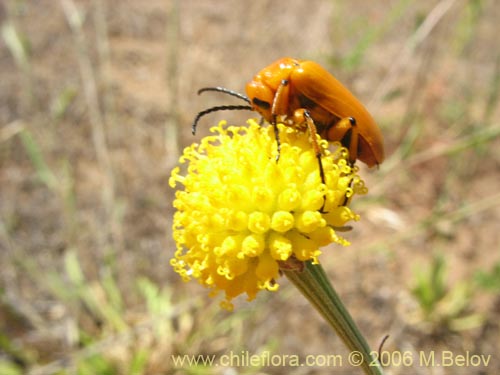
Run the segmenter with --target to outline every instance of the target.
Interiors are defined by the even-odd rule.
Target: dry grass
[[[197,283],[183,284],[168,265],[174,247],[169,234],[172,192],[168,187],[169,172],[183,146],[201,138],[208,127],[222,118],[241,124],[248,113],[213,114],[203,120],[196,138],[191,137],[189,126],[196,112],[228,100],[217,95],[196,96],[198,87],[219,85],[238,90],[261,68],[283,55],[316,60],[329,69],[366,103],[384,131],[388,159],[379,170],[362,170],[371,194],[355,202],[362,219],[348,235],[353,244],[349,249],[326,248],[322,259],[338,290],[373,348],[389,333],[384,349],[390,352],[409,351],[418,359],[418,352],[492,354],[489,367],[388,367],[388,374],[494,374],[500,368],[498,274],[500,234],[500,167],[500,55],[498,44],[500,9],[495,0],[388,1],[384,2],[308,0],[303,1],[159,1],[6,1],[1,5],[0,84],[0,372],[7,374],[110,374],[231,373],[220,367],[175,369],[170,354],[222,354],[242,351],[297,355],[345,353],[339,340],[328,332],[318,315],[286,283],[278,294],[263,294],[250,304],[241,299],[234,314],[223,313]],[[353,369],[347,365],[335,368],[289,368],[289,374],[352,373]],[[234,373],[281,374],[282,367],[236,368]]]

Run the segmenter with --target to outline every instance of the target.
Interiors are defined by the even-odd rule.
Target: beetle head
[[[294,59],[286,57],[278,60],[260,71],[246,86],[246,92],[251,102],[253,109],[258,112],[269,122],[273,122],[273,105],[278,105],[274,109],[277,115],[282,115],[287,114],[288,102],[288,95],[283,96],[275,103],[277,94],[281,86],[288,82],[291,74],[298,65],[298,61]]]
[[[272,107],[275,94],[275,90],[273,90],[262,82],[254,80],[246,84],[246,91],[247,95],[250,99],[252,108],[256,111],[269,122],[273,121],[272,120]]]

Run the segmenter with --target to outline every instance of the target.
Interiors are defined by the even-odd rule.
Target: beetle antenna
[[[197,92],[199,96],[202,92],[211,91],[219,92],[238,98],[248,103],[249,104],[251,104],[249,98],[246,96],[242,94],[232,90],[226,88],[220,87],[204,87],[206,88],[202,88]]]
[[[205,110],[198,113],[192,125],[192,134],[194,135],[196,132],[197,123],[199,122],[200,118],[207,114],[218,111],[225,110],[252,110],[254,109],[250,106],[238,105],[226,105],[222,106],[216,106]]]

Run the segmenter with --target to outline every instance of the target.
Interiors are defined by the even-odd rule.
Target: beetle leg
[[[311,142],[318,162],[320,176],[322,184],[326,184],[326,181],[323,167],[321,157],[322,153],[317,140],[317,129],[312,118],[308,110],[303,109],[299,109],[294,112],[294,119],[295,125],[299,128],[305,123],[309,132]],[[323,204],[319,211],[323,213],[326,202],[326,197],[323,197]]]
[[[356,121],[353,117],[349,117],[348,120],[352,127],[351,130],[351,137],[350,142],[348,147],[349,151],[349,160],[353,165],[356,160],[357,160],[358,156],[358,152],[359,136],[358,129],[356,125]]]
[[[281,144],[279,134],[279,130],[277,124],[278,116],[286,115],[288,113],[289,87],[289,80],[283,79],[280,83],[276,92],[273,102],[271,110],[272,120],[272,124],[274,128],[274,131],[277,144],[277,151],[276,162],[278,162],[280,155],[281,148]]]
[[[340,141],[342,145],[348,149],[349,153],[349,160],[351,164],[354,164],[358,156],[358,152],[359,134],[356,125],[356,120],[352,117],[346,117],[341,119],[334,125],[328,130],[328,139],[332,140],[336,140]]]
[[[284,115],[288,114],[288,109],[290,89],[289,80],[283,79],[277,89],[273,102],[271,110],[272,116]]]
[[[356,124],[356,120],[352,117],[347,117],[339,120],[328,132],[328,136],[335,140],[339,140],[343,146],[347,148],[349,152],[349,162],[352,166],[355,162],[357,158],[358,154],[359,134],[357,130]],[[349,198],[345,196],[342,206],[346,206],[348,204]],[[352,186],[352,179],[349,184],[349,186]]]
[[[280,140],[279,131],[277,124],[277,116],[275,115],[273,115],[273,119],[272,124],[274,131],[277,147],[276,163],[279,161],[281,149],[281,144]]]
[[[307,125],[313,147],[316,157],[318,161],[321,180],[322,183],[325,184],[325,177],[321,159],[322,154],[317,139],[317,130],[313,120],[310,114],[307,110],[303,110],[303,117]]]
[[[349,154],[349,162],[352,168],[358,156],[359,134],[357,130],[356,123],[355,119],[351,117],[341,120],[351,123],[351,128],[346,135],[346,137],[342,139],[342,143],[344,147],[348,148]],[[347,206],[349,202],[349,198],[346,193],[342,206]],[[348,186],[352,188],[353,182],[352,177]]]

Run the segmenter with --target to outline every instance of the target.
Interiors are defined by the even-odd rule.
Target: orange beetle
[[[218,87],[204,88],[197,93],[208,91],[218,91],[237,97],[247,102],[250,106],[220,106],[211,108],[199,113],[193,124],[193,135],[198,121],[204,115],[213,111],[237,109],[254,110],[260,113],[264,119],[274,126],[278,147],[279,158],[279,136],[276,124],[282,122],[289,126],[309,129],[313,145],[319,161],[321,177],[324,181],[320,151],[316,138],[316,133],[328,141],[338,141],[349,150],[350,160],[353,164],[357,158],[371,167],[382,163],[384,159],[383,137],[373,118],[357,98],[335,78],[317,63],[310,61],[304,61],[286,57],[279,60],[260,71],[245,87],[248,97],[230,90]]]

